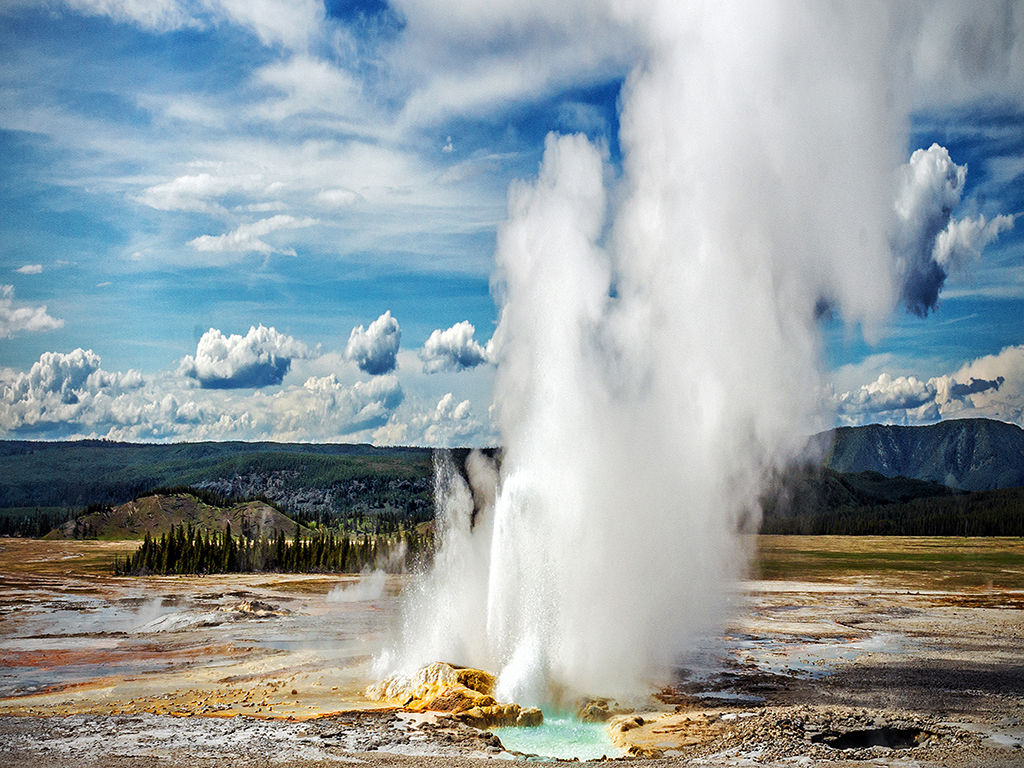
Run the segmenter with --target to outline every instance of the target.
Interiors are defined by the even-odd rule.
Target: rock
[[[283,616],[290,612],[259,600],[253,599],[251,600],[242,600],[232,605],[220,606],[217,610],[222,612],[247,615],[259,618],[274,616]]]
[[[664,752],[658,748],[643,747],[635,744],[628,749],[628,753],[634,757],[650,759],[659,759],[664,757]]]
[[[487,695],[493,695],[496,680],[494,675],[482,670],[463,667],[465,668],[455,668],[456,676],[459,683],[472,690]]]
[[[543,713],[539,708],[533,707],[528,707],[521,710],[517,718],[516,725],[522,727],[535,727],[543,724]]]
[[[578,700],[576,704],[576,712],[577,718],[584,722],[604,722],[614,715],[627,714],[631,710],[618,708],[617,702],[605,698],[591,697]]]
[[[618,725],[619,731],[628,731],[646,724],[644,718],[640,716],[636,716],[622,720]]]
[[[476,707],[484,707],[493,705],[497,702],[492,697],[462,685],[454,687],[447,689],[434,698],[424,704],[424,708],[433,711],[443,711],[457,713]]]
[[[480,707],[474,707],[460,713],[456,716],[457,720],[467,725],[481,729],[485,729],[487,725],[486,719]]]
[[[444,690],[460,685],[456,671],[451,665],[441,662],[436,662],[420,669],[410,677],[396,674],[368,687],[365,692],[370,699],[398,704],[402,706],[409,706],[417,700],[427,700],[435,698]]]

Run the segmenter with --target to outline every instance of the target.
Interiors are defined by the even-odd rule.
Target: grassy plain
[[[834,583],[866,578],[904,588],[933,589],[962,589],[981,588],[1024,589],[1024,538],[1000,537],[892,537],[766,535],[757,537],[757,554],[752,567],[752,576],[757,579],[807,581]],[[11,538],[0,540],[0,574],[30,573],[36,576],[85,576],[110,575],[113,559],[134,551],[139,541],[49,541]]]
[[[884,585],[933,590],[955,590],[981,588],[1024,589],[1024,538],[1008,537],[804,536],[784,536],[758,536],[758,552],[754,569],[754,576],[759,579],[839,582],[868,577]]]

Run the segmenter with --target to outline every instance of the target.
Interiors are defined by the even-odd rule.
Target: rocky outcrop
[[[594,723],[607,721],[610,717],[632,713],[631,709],[620,706],[616,700],[598,697],[584,697],[576,701],[576,716],[580,721]]]
[[[493,696],[495,677],[484,670],[455,666],[440,661],[418,669],[412,676],[393,675],[367,688],[366,695],[370,699],[392,703],[410,710],[448,712],[462,722],[482,729],[501,726],[534,726],[543,723],[543,713],[537,708],[525,708],[513,703],[500,704]]]

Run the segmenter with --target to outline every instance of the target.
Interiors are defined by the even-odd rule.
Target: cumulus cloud
[[[201,387],[221,389],[256,388],[280,384],[293,359],[309,356],[309,351],[305,344],[279,332],[274,328],[261,325],[250,328],[245,337],[234,333],[227,337],[218,329],[210,328],[199,340],[195,356],[189,355],[183,358],[179,367],[179,374],[198,380]]]
[[[4,431],[31,430],[37,426],[61,429],[81,422],[84,416],[99,407],[107,409],[115,397],[139,388],[145,383],[140,373],[133,370],[124,373],[104,371],[100,366],[100,358],[94,351],[78,348],[69,353],[44,352],[27,372],[7,372],[4,380],[0,380],[0,426]]]
[[[411,427],[420,437],[420,441],[427,445],[440,446],[453,446],[465,444],[467,439],[479,431],[482,425],[473,415],[470,400],[457,401],[453,393],[449,392],[442,396],[432,411],[414,417],[411,421]]]
[[[949,393],[951,397],[958,398],[962,398],[968,395],[977,394],[991,390],[998,390],[1001,385],[1005,382],[1005,376],[997,376],[994,380],[977,379],[972,377],[967,384],[952,383],[949,388]]]
[[[366,328],[360,325],[352,329],[344,354],[346,359],[356,363],[361,370],[372,375],[380,375],[395,371],[401,335],[401,330],[398,322],[388,310],[374,321]]]
[[[887,373],[882,373],[876,380],[857,389],[840,395],[838,399],[839,412],[842,417],[867,417],[871,419],[886,419],[891,413],[898,422],[910,421],[917,422],[938,419],[939,413],[934,401],[936,393],[934,382],[924,382],[914,376],[893,377]]]
[[[255,252],[267,254],[280,253],[295,255],[294,249],[278,249],[260,238],[277,230],[306,227],[317,223],[315,219],[309,217],[297,218],[283,213],[269,218],[238,226],[235,230],[219,236],[204,235],[189,241],[189,245],[198,251],[211,252]]]
[[[278,434],[307,435],[321,423],[328,432],[338,425],[343,425],[347,433],[379,428],[387,423],[392,413],[404,400],[404,393],[396,376],[379,376],[367,381],[348,386],[339,381],[335,374],[322,377],[310,377],[301,388],[294,388],[281,394],[275,407],[279,420],[275,427]]]
[[[40,274],[42,271],[42,264],[27,264],[15,270],[17,273],[26,275],[33,274]]]
[[[480,345],[474,338],[475,327],[467,321],[461,321],[445,330],[435,329],[428,338],[419,353],[420,358],[423,362],[423,370],[427,373],[436,373],[444,371],[458,371],[477,366],[490,360],[488,350]]]
[[[402,404],[405,395],[396,376],[376,377],[369,381],[346,384],[332,375],[308,378],[302,386],[287,386],[271,394],[259,389],[246,393],[187,388],[179,377],[167,374],[145,379],[136,371],[110,372],[101,369],[99,356],[90,350],[77,349],[69,353],[47,352],[26,373],[0,369],[0,435],[49,438],[98,437],[122,440],[193,440],[264,439],[307,441],[365,440],[392,421],[395,409]]]
[[[897,226],[894,242],[901,282],[901,301],[908,310],[923,317],[937,304],[939,294],[948,275],[979,256],[983,247],[998,236],[1000,232],[1013,227],[1013,217],[1000,215],[989,221],[982,215],[955,220],[951,216],[960,203],[967,172],[967,165],[957,165],[944,147],[934,143],[927,150],[919,149],[913,152],[908,163],[901,168],[899,189],[895,207]]]
[[[926,423],[953,417],[983,416],[1024,424],[1024,344],[1005,348],[996,355],[985,356],[967,364],[955,372],[923,380],[914,376],[893,376],[883,372],[875,381],[835,396],[835,402],[840,423],[855,425],[877,421],[904,424]]]
[[[63,327],[65,321],[48,315],[46,305],[31,305],[14,302],[14,287],[10,285],[0,285],[0,338],[9,338],[15,334],[22,332],[45,331]]]

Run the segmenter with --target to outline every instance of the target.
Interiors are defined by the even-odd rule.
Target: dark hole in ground
[[[924,736],[924,732],[917,728],[897,728],[883,727],[878,728],[853,730],[841,733],[833,733],[819,734],[812,737],[811,741],[817,743],[823,743],[835,749],[852,749],[879,746],[893,748],[907,748],[916,746]]]

